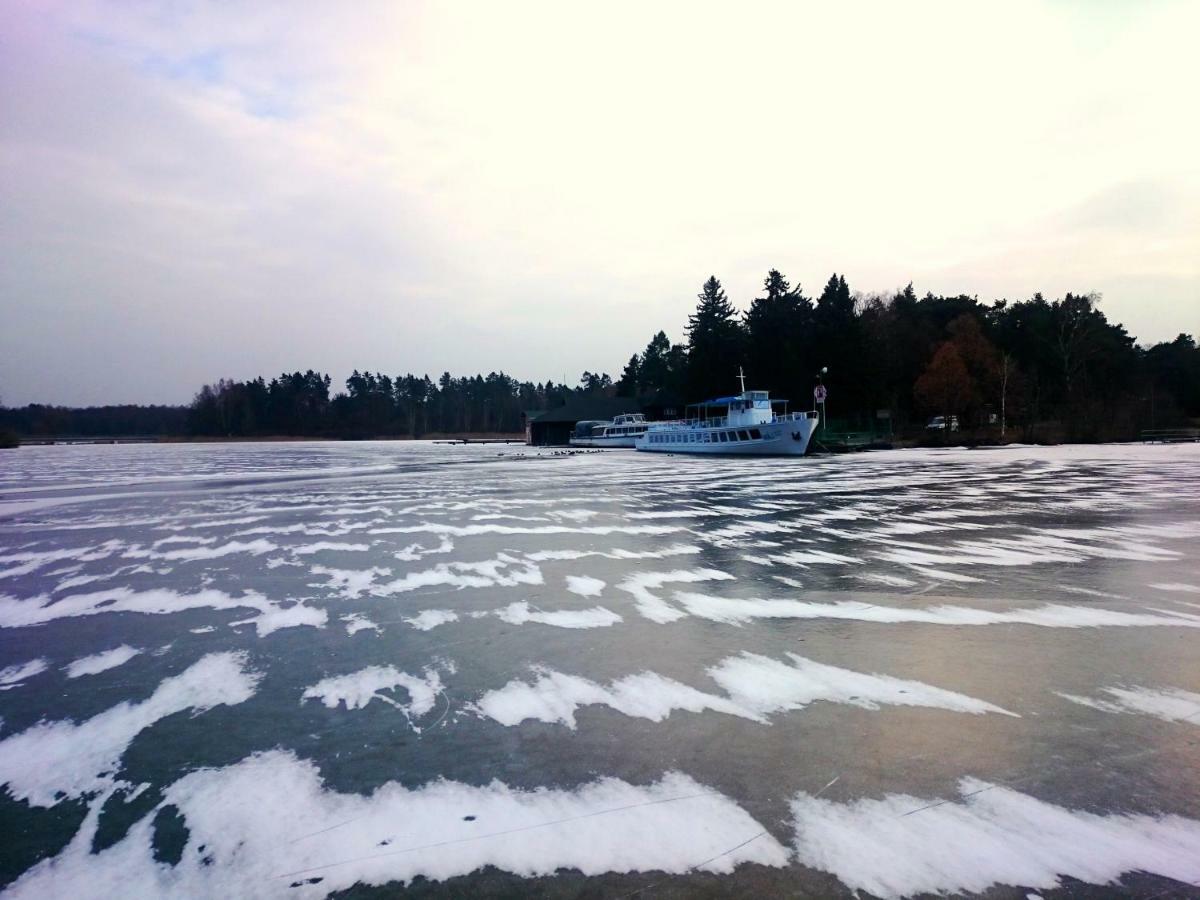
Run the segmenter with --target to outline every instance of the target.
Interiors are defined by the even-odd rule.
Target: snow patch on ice
[[[589,557],[598,557],[619,560],[658,559],[681,555],[695,555],[701,552],[699,546],[683,544],[674,544],[657,551],[636,551],[619,548],[606,551],[563,549],[565,550],[543,550],[524,553],[525,557],[533,562],[550,561],[572,561]]]
[[[444,585],[460,588],[482,588],[498,586],[539,585],[545,583],[539,567],[502,552],[494,559],[475,562],[461,562],[441,563],[433,568],[409,573],[388,583],[372,586],[369,590],[374,596],[389,596],[393,594],[413,591],[424,587]]]
[[[566,575],[567,590],[584,597],[594,597],[600,595],[606,585],[605,581],[589,576],[578,576]]]
[[[449,538],[443,536],[438,546],[430,549],[425,548],[421,543],[412,543],[394,554],[395,558],[402,561],[416,561],[425,556],[453,552],[455,545]]]
[[[351,636],[362,630],[373,630],[377,633],[381,633],[382,629],[375,623],[364,617],[354,613],[350,613],[341,617],[341,621],[345,622],[347,634]]]
[[[901,898],[916,894],[981,893],[996,885],[1013,885],[1041,889],[1059,888],[1063,876],[1098,885],[1110,884],[1125,872],[1143,871],[1190,883],[1200,880],[1200,822],[1176,816],[1101,815],[1058,807],[1005,787],[966,777],[958,783],[962,799],[953,803],[902,795],[840,803],[800,793],[792,802],[797,862],[834,874],[852,889],[885,898]]]
[[[681,874],[695,869],[727,875],[746,862],[779,867],[788,864],[788,850],[730,798],[676,771],[645,787],[606,777],[571,790],[544,788],[527,792],[496,781],[482,787],[441,780],[413,790],[391,781],[367,796],[327,790],[315,765],[282,750],[260,753],[230,767],[195,771],[165,789],[162,804],[177,807],[189,831],[180,862],[173,866],[154,861],[153,812],[135,824],[117,844],[92,853],[101,803],[97,799],[76,836],[58,856],[38,863],[7,889],[14,899],[120,893],[127,896],[254,896],[311,900],[357,885],[407,884],[420,876],[439,882],[490,866],[525,877],[549,876],[567,868],[592,876],[610,872],[663,872]]]
[[[583,677],[566,674],[539,666],[534,668],[536,678],[532,684],[514,679],[502,688],[485,693],[473,706],[477,712],[506,726],[514,726],[526,720],[563,724],[572,729],[576,727],[575,712],[580,706],[606,705],[628,716],[660,722],[677,709],[698,713],[711,710],[765,722],[753,712],[727,699],[703,692],[652,672],[644,672],[624,677],[606,687]]]
[[[1101,690],[1108,698],[1091,698],[1055,691],[1059,696],[1081,705],[1111,713],[1137,713],[1146,714],[1171,722],[1195,721],[1200,725],[1200,694],[1176,688],[1156,689],[1141,687],[1106,687]]]
[[[123,554],[124,558],[141,559],[153,559],[183,561],[209,560],[229,555],[245,553],[254,556],[262,555],[279,549],[276,545],[264,539],[245,542],[232,541],[216,547],[202,546],[165,551],[160,551],[135,547],[127,550]]]
[[[128,645],[122,645],[115,648],[74,660],[65,667],[68,678],[72,679],[88,675],[97,674],[124,664],[134,657],[138,655],[141,651]]]
[[[729,598],[678,591],[673,598],[687,613],[698,617],[729,624],[742,624],[759,618],[832,619],[885,623],[915,623],[949,625],[976,625],[1017,624],[1065,628],[1100,627],[1176,626],[1200,628],[1200,616],[1180,613],[1129,613],[1098,608],[1056,604],[1000,611],[948,605],[919,608],[903,608],[852,601],[825,603],[783,599]]]
[[[532,622],[558,627],[576,629],[612,626],[623,621],[620,615],[602,606],[581,610],[568,610],[546,611],[530,607],[529,602],[521,601],[495,611],[495,615],[509,624],[520,625]]]
[[[165,717],[189,709],[199,714],[218,705],[238,705],[253,696],[260,676],[246,669],[246,654],[227,652],[207,655],[179,675],[163,680],[149,698],[139,703],[124,702],[79,724],[69,720],[42,722],[0,742],[0,784],[7,785],[10,796],[36,806],[49,807],[64,799],[104,790],[112,784],[123,753],[137,734]]]
[[[392,569],[375,567],[364,570],[352,570],[333,568],[319,565],[309,568],[310,574],[328,576],[327,586],[337,591],[343,597],[347,599],[357,599],[362,593],[371,589],[377,577],[391,576]]]
[[[883,705],[931,707],[972,714],[997,713],[1017,717],[1014,713],[976,698],[916,681],[877,674],[868,674],[816,662],[792,653],[787,653],[788,663],[751,653],[744,653],[739,656],[728,658],[708,670],[708,674],[726,691],[733,703],[763,715],[802,708],[818,700],[847,704],[874,710]]]
[[[541,666],[534,666],[535,679],[531,684],[518,679],[485,694],[472,705],[474,710],[509,727],[530,719],[576,727],[575,711],[582,706],[605,705],[625,715],[660,722],[677,709],[697,713],[712,711],[766,723],[773,714],[800,709],[818,700],[848,704],[874,710],[883,705],[928,707],[973,714],[995,713],[1016,715],[982,700],[919,682],[875,674],[867,674],[818,663],[790,653],[788,663],[746,652],[726,659],[707,670],[707,674],[726,691],[726,696],[705,692],[650,671],[625,676],[606,686],[580,676],[566,674]]]
[[[413,721],[428,713],[434,708],[438,696],[444,692],[439,672],[434,668],[426,668],[422,676],[414,676],[389,665],[368,667],[345,675],[331,676],[304,690],[301,700],[318,699],[327,707],[333,709],[343,704],[347,710],[361,709],[376,699],[400,709],[418,734],[420,730]],[[401,687],[408,695],[409,701],[403,704],[386,692],[394,691]]]
[[[92,561],[107,558],[124,546],[121,541],[109,541],[94,547],[73,548],[45,551],[24,551],[0,555],[0,563],[16,563],[8,568],[0,568],[0,578],[12,578],[30,573],[52,563],[62,560]]]
[[[139,592],[124,587],[91,593],[70,595],[55,601],[44,595],[24,600],[0,593],[0,627],[22,627],[42,624],[59,619],[108,613],[133,612],[145,614],[169,614],[200,608],[223,610],[249,608],[259,611],[259,616],[248,621],[255,623],[260,638],[279,628],[301,625],[323,626],[327,618],[325,611],[303,606],[300,602],[285,608],[252,591],[235,596],[213,589],[201,590],[191,594],[182,594],[168,589],[157,589]]]
[[[528,526],[512,526],[493,524],[481,524],[458,526],[442,523],[426,522],[420,525],[371,529],[370,534],[382,534],[395,533],[406,534],[425,533],[461,537],[466,537],[484,534],[521,535],[530,534],[574,534],[607,535],[613,534],[652,535],[673,533],[684,529],[677,526],[632,525],[622,526],[578,526],[574,527],[562,525]]]
[[[370,549],[370,544],[326,541],[321,541],[310,544],[285,548],[294,555],[311,555],[322,552],[329,551],[354,552],[363,552]]]
[[[878,573],[860,573],[850,577],[867,582],[892,587],[900,588],[915,587],[917,582],[901,576]]]
[[[19,664],[12,665],[0,670],[0,690],[8,690],[20,686],[24,681],[45,671],[48,667],[47,661],[43,658],[38,658]]]
[[[666,572],[650,572],[635,574],[619,583],[617,588],[634,596],[637,610],[645,617],[662,625],[684,617],[685,614],[672,606],[651,591],[666,584],[677,583],[695,583],[714,580],[733,580],[734,576],[722,571],[713,569],[699,569],[697,570],[677,570]]]
[[[417,616],[401,619],[418,630],[426,631],[431,630],[437,626],[458,620],[460,616],[454,611],[442,609],[428,609],[421,611]]]
[[[830,552],[812,549],[798,550],[764,556],[745,554],[741,557],[746,561],[762,565],[771,565],[777,563],[800,567],[805,567],[816,564],[827,564],[840,565],[860,563],[860,559]]]
[[[280,629],[305,626],[323,628],[328,623],[328,613],[322,609],[306,606],[299,602],[287,607],[273,607],[264,611],[255,617],[230,623],[231,626],[250,624],[255,626],[258,637],[264,637]]]
[[[1184,583],[1153,583],[1148,586],[1157,590],[1172,592],[1179,592],[1200,594],[1200,586]]]

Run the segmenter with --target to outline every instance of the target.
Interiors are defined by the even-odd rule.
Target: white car
[[[926,431],[937,431],[946,430],[946,416],[934,416],[926,426]],[[950,416],[950,423],[949,430],[955,432],[959,430],[959,424],[957,416]]]

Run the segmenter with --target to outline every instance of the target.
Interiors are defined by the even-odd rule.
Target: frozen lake
[[[562,457],[523,449],[394,442],[30,447],[0,455],[0,882],[11,897],[175,896],[308,898],[402,883],[423,894],[884,896],[945,892],[1005,897],[1200,896],[1200,445],[902,451],[797,460],[694,459],[614,451]]]

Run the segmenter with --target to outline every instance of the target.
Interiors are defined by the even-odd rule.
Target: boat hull
[[[638,436],[632,435],[624,435],[612,437],[573,437],[569,439],[570,446],[581,447],[604,448],[634,448]]]
[[[724,426],[711,428],[688,426],[657,428],[637,439],[636,450],[650,452],[707,455],[800,456],[805,454],[818,424],[818,418],[801,416],[739,428]],[[757,432],[760,436],[755,439],[721,439],[721,433],[731,437],[740,433]]]

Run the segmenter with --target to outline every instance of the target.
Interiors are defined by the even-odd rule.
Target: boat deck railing
[[[754,427],[754,424],[731,424],[726,416],[703,419],[697,418],[672,420],[650,423],[648,430],[659,431],[693,430],[703,428],[745,428]],[[819,413],[812,411],[800,411],[784,414],[773,415],[770,420],[758,424],[773,424],[791,422],[800,420],[817,418]]]

